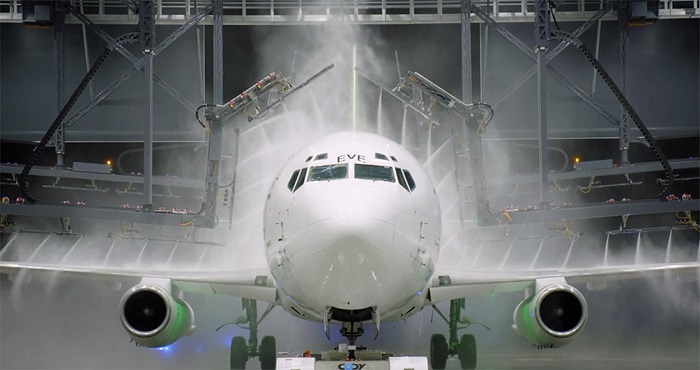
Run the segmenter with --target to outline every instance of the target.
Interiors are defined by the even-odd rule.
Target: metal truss
[[[223,25],[285,24],[320,23],[339,21],[348,23],[371,24],[460,23],[461,0],[222,0],[223,8]],[[71,0],[72,4],[77,5],[82,2],[86,15],[97,23],[116,24],[136,24],[138,17],[134,11],[136,1],[92,0]],[[534,15],[534,3],[541,0],[472,0],[473,4],[485,8],[492,17],[500,22],[532,22]],[[198,7],[212,2],[187,0],[155,0],[155,24],[182,24],[198,11]],[[599,9],[600,0],[559,0],[557,17],[559,21],[586,21]],[[660,0],[659,19],[686,19],[692,17],[700,17],[700,0]],[[22,22],[21,0],[0,0],[0,22]],[[68,16],[66,22],[75,23],[77,19]],[[209,17],[204,22],[210,25],[213,20]],[[616,20],[615,16],[609,16],[607,20]]]
[[[621,216],[640,215],[667,213],[672,213],[684,211],[696,211],[700,209],[700,200],[696,199],[681,201],[671,201],[649,200],[631,201],[607,203],[595,203],[568,207],[525,210],[507,211],[501,212],[502,223],[524,223],[545,222],[559,220],[586,219]]]

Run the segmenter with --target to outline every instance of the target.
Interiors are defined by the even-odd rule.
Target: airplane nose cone
[[[310,202],[307,215],[309,247],[306,254],[318,263],[312,267],[316,272],[314,285],[318,288],[312,293],[331,306],[346,309],[358,309],[365,308],[382,298],[388,288],[382,285],[391,280],[386,274],[386,262],[392,254],[394,229],[394,211],[391,198],[384,192],[376,191],[371,184],[359,189],[355,186],[337,187],[334,192],[320,193],[314,196],[314,201]]]
[[[346,239],[374,244],[378,242],[377,238],[388,230],[393,231],[395,217],[392,200],[388,197],[386,192],[382,192],[370,186],[363,187],[353,186],[338,186],[331,192],[325,192],[314,196],[314,201],[309,203],[307,215],[308,226],[320,233],[334,237],[327,242],[341,243]]]

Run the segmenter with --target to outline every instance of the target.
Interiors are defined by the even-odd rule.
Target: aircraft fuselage
[[[321,321],[331,312],[335,321],[367,321],[369,311],[386,321],[400,319],[418,311],[423,306],[439,251],[441,226],[439,202],[429,177],[414,157],[401,146],[381,136],[358,132],[342,132],[327,136],[301,150],[291,158],[275,179],[266,200],[264,216],[264,232],[267,262],[280,292],[282,303],[286,310],[294,315],[308,320]]]

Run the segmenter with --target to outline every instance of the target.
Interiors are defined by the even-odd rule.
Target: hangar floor
[[[218,332],[214,328],[240,314],[240,299],[225,296],[191,296],[190,301],[198,316],[198,328],[192,336],[183,338],[168,351],[157,351],[134,347],[120,325],[115,311],[122,292],[108,289],[100,282],[69,280],[56,282],[52,288],[41,282],[33,282],[14,289],[12,284],[4,278],[0,280],[0,369],[45,369],[54,368],[87,369],[134,369],[177,368],[222,369],[228,364],[228,346],[232,335],[248,336],[246,331],[230,326]],[[629,307],[640,308],[644,314],[626,324],[617,314],[632,318],[632,312],[612,305],[612,314],[599,304],[610,297],[625,295],[632,288],[623,286],[603,296],[590,293],[590,302],[595,309],[591,315],[589,324],[580,337],[568,346],[554,350],[535,350],[509,329],[513,306],[519,297],[500,296],[495,299],[471,299],[472,312],[493,326],[491,332],[478,327],[471,330],[479,339],[478,369],[700,369],[700,325],[694,308],[679,316],[666,315],[654,305],[662,300],[650,302],[628,299]],[[406,321],[386,323],[379,338],[373,342],[370,329],[362,344],[399,354],[427,355],[430,333],[445,332],[438,321],[431,322],[431,311],[424,310]],[[324,350],[341,340],[334,329],[331,342],[322,335],[322,324],[293,319],[283,310],[274,310],[262,324],[263,335],[275,334],[278,339],[278,350],[302,351],[307,348]],[[448,360],[448,369],[459,369],[458,359]],[[259,361],[252,360],[247,364],[250,370],[259,369]]]
[[[669,348],[668,352],[659,355],[660,351],[649,354],[645,351],[631,350],[583,351],[576,353],[560,353],[553,351],[547,353],[535,352],[482,353],[479,358],[479,369],[670,369],[700,369],[700,356],[696,348]],[[448,361],[448,369],[459,369],[459,362],[455,359]]]

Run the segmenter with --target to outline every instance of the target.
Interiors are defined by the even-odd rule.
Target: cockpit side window
[[[302,169],[294,171],[289,181],[287,186],[290,191],[294,192],[302,186],[305,180],[307,172],[307,168],[302,168]]]
[[[394,176],[393,171],[391,166],[383,166],[363,164],[355,164],[354,171],[355,169],[355,178],[359,179],[363,179],[377,181],[381,181],[394,182]]]
[[[290,191],[293,191],[295,187],[300,170],[295,170],[292,175],[288,183],[288,186],[287,186]]]
[[[403,170],[399,168],[395,168],[396,175],[399,183],[402,187],[409,191],[410,191],[406,182],[406,180],[403,173]]]
[[[411,174],[408,170],[403,170],[406,180],[408,186],[410,191],[412,191],[416,188],[416,184]]]
[[[339,179],[343,179],[348,177],[348,167],[346,163],[341,164],[336,164],[319,166],[311,167],[308,181],[327,181]]]
[[[399,184],[411,193],[414,190],[416,186],[415,182],[410,172],[406,170],[399,168],[395,168],[396,175],[398,179]]]
[[[306,178],[307,172],[307,168],[302,168],[301,170],[295,186],[293,192],[300,188],[304,183]]]

